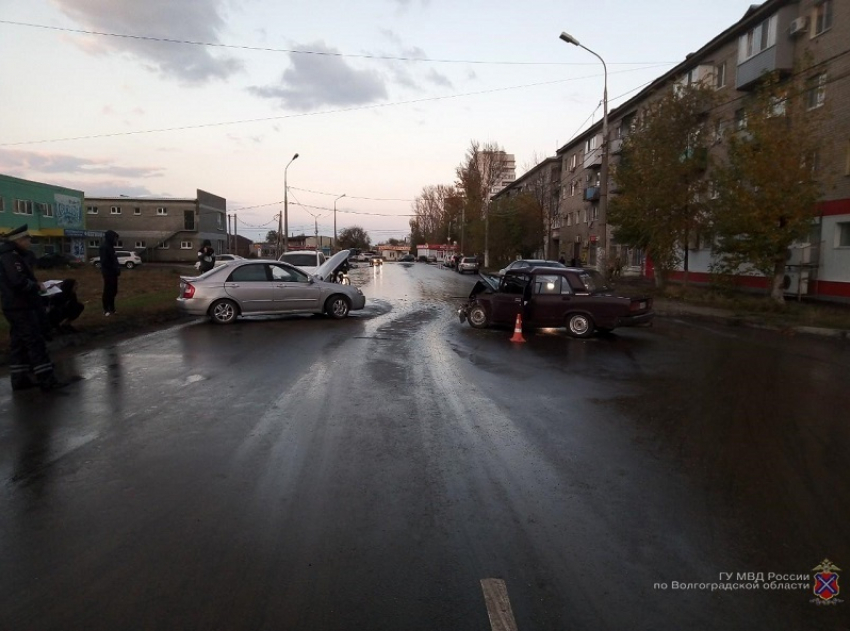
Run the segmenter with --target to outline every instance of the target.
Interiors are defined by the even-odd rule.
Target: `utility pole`
[[[288,250],[288,194],[287,175],[287,171],[292,162],[299,157],[299,153],[295,153],[291,160],[287,164],[284,171],[284,186],[285,190],[284,199],[284,224],[282,228],[284,232],[283,239],[283,246],[284,252]]]

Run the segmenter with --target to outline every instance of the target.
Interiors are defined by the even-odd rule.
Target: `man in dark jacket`
[[[115,245],[119,237],[118,233],[112,230],[107,230],[99,249],[100,264],[103,281],[102,303],[105,316],[111,316],[116,312],[115,305],[115,298],[118,292],[118,278],[120,275],[120,267],[115,250]]]
[[[10,375],[12,390],[22,390],[36,385],[30,380],[30,372],[35,376],[37,383],[45,392],[68,385],[56,378],[53,365],[48,354],[42,330],[41,313],[43,305],[40,293],[43,288],[35,277],[27,256],[31,241],[26,224],[6,234],[0,244],[0,298],[3,314],[9,323],[10,331]]]
[[[215,267],[215,253],[210,240],[204,240],[201,248],[198,252],[198,260],[199,264],[198,268],[201,273],[207,272]]]

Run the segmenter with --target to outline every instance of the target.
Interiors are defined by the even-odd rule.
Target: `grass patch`
[[[38,281],[55,280],[70,278],[77,280],[78,299],[85,305],[85,310],[73,325],[82,333],[120,333],[175,319],[181,316],[175,305],[179,289],[179,276],[184,275],[193,276],[198,272],[190,265],[143,265],[131,270],[123,269],[119,278],[119,290],[116,300],[117,314],[108,318],[104,317],[101,303],[102,281],[101,271],[89,265],[76,268],[41,270],[35,270]],[[8,323],[4,318],[0,318],[0,353],[7,354],[9,345]]]

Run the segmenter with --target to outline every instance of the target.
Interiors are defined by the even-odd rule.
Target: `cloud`
[[[219,43],[218,33],[225,25],[222,9],[225,0],[52,0],[63,12],[87,29],[104,32],[206,42]],[[99,36],[86,36],[80,42],[80,47],[93,54],[120,52],[136,57],[152,70],[166,77],[173,77],[188,84],[197,84],[216,79],[225,79],[243,68],[243,63],[232,57],[213,57],[208,47],[184,44]]]
[[[158,177],[163,175],[163,169],[159,167],[135,167],[117,166],[107,160],[93,160],[71,155],[12,150],[0,148],[0,171],[19,177],[31,179],[33,173],[46,174],[68,174],[85,179],[92,175],[99,176],[106,175],[133,178],[143,178]],[[79,181],[74,187],[80,187]]]
[[[453,84],[446,76],[439,73],[436,70],[432,69],[426,74],[426,80],[439,86],[444,87],[453,88]]]
[[[259,97],[280,100],[283,107],[299,111],[307,111],[324,106],[349,106],[369,104],[387,97],[386,84],[377,72],[356,69],[347,64],[343,58],[337,56],[321,54],[301,54],[289,53],[290,66],[284,71],[279,85],[250,87],[248,91]],[[329,48],[322,41],[297,47],[302,50],[309,50],[321,53],[338,53],[336,49]]]

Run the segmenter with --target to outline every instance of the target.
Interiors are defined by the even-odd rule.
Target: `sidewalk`
[[[780,332],[787,334],[802,334],[850,340],[850,330],[787,324],[788,325],[766,323],[758,315],[741,315],[730,310],[691,304],[667,299],[655,298],[653,302],[653,309],[658,317],[690,317],[717,322],[724,322],[731,325],[743,326]]]

